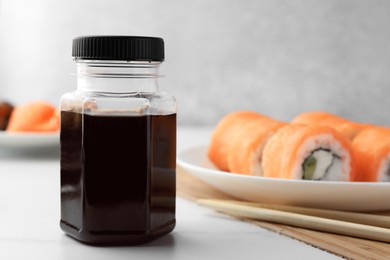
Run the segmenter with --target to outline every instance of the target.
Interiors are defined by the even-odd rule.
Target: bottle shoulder
[[[61,97],[61,110],[74,111],[78,111],[84,113],[124,113],[147,114],[167,114],[176,113],[176,99],[172,94],[164,92],[130,93],[125,94],[121,93],[110,93],[86,92],[77,90],[72,92],[66,93]]]

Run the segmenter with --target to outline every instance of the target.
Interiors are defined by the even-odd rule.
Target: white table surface
[[[173,232],[166,236],[145,245],[122,247],[95,247],[82,244],[64,234],[59,228],[60,212],[60,191],[59,160],[58,153],[53,152],[22,154],[15,152],[5,151],[0,149],[0,259],[4,260],[11,259],[89,259],[93,260],[108,259],[254,259],[338,259],[338,257],[308,245],[248,223],[241,222],[216,213],[209,209],[200,207],[194,203],[179,197],[177,199],[177,225]],[[206,143],[209,137],[210,129],[204,128],[179,128],[178,135],[178,151],[199,143]]]

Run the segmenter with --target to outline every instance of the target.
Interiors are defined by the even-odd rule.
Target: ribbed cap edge
[[[76,58],[87,59],[112,60],[143,61],[164,61],[164,42],[162,38],[157,37],[135,36],[81,36],[83,37],[78,37],[73,40],[72,52],[72,56]]]

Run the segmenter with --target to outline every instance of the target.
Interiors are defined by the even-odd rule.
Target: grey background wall
[[[282,120],[289,120],[300,112],[307,110],[324,110],[336,113],[354,120],[390,125],[390,29],[390,1],[340,0],[294,0],[195,0],[191,1],[169,0],[164,1],[152,0],[133,1],[123,0],[1,0],[0,11],[0,97],[19,103],[35,99],[46,99],[57,104],[62,93],[75,89],[75,79],[70,75],[75,69],[71,56],[71,41],[75,36],[101,34],[147,35],[164,37],[166,44],[166,61],[162,67],[162,74],[166,75],[161,82],[161,89],[174,94],[178,100],[179,124],[214,125],[222,115],[234,110],[247,109],[255,110]]]

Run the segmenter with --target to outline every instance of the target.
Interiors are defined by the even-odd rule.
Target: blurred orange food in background
[[[14,108],[11,114],[6,131],[11,132],[54,132],[59,130],[60,126],[60,114],[58,109],[49,103],[45,101],[35,101],[29,103],[18,106]]]

